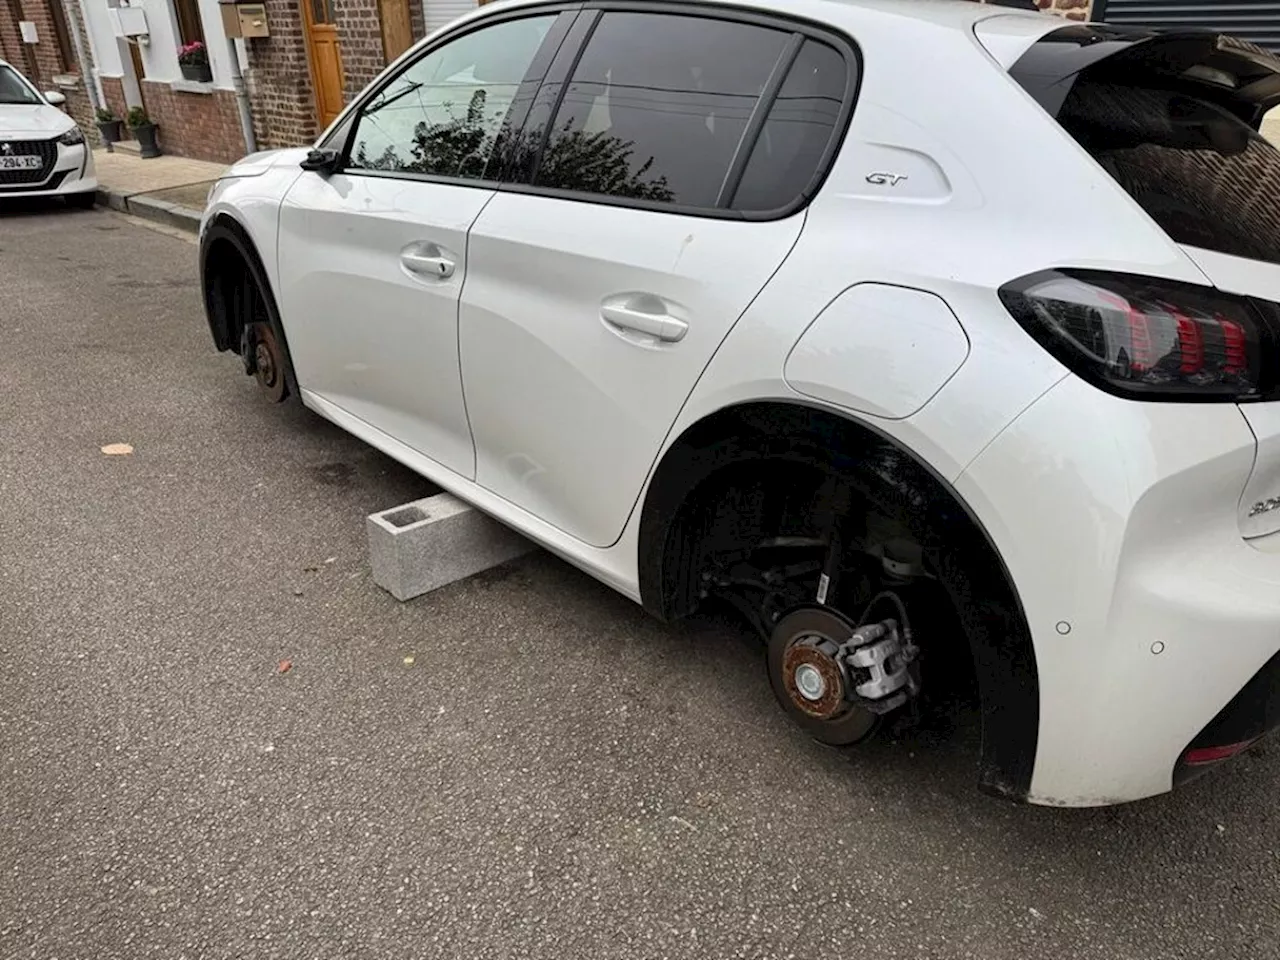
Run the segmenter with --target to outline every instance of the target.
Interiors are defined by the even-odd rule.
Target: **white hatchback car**
[[[72,118],[57,107],[66,99],[55,90],[43,94],[6,61],[0,59],[0,201],[16,197],[62,197],[72,206],[89,207],[93,205],[97,186],[92,153],[86,146],[83,134]]]
[[[869,734],[877,718],[931,689],[930,668],[958,648],[971,653],[983,706],[982,787],[1039,804],[1098,805],[1155,795],[1252,743],[1280,720],[1280,158],[1256,133],[1262,114],[1280,100],[1280,60],[1255,47],[1211,34],[1151,35],[954,0],[588,0],[584,4],[518,0],[484,7],[414,47],[353,102],[312,148],[254,155],[237,164],[210,194],[200,253],[208,318],[217,348],[236,352],[274,400],[295,392],[306,405],[668,619],[718,596],[738,606],[767,638],[769,676],[782,706],[818,739],[844,745]]]

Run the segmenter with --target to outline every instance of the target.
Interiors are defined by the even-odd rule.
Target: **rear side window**
[[[714,208],[752,113],[791,35],[788,31],[693,16],[608,12],[602,16],[569,81],[560,109],[554,118],[534,182],[538,186],[693,207]],[[804,149],[795,144],[779,151]]]
[[[766,211],[780,209],[793,203],[814,181],[839,119],[847,83],[847,68],[843,56],[830,46],[810,39],[802,47],[767,117],[731,204],[732,208],[750,211]]]

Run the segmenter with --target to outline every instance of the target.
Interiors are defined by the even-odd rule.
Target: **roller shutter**
[[[1114,24],[1169,29],[1206,29],[1234,35],[1271,50],[1280,51],[1280,3],[1275,0],[1094,0],[1093,19]]]
[[[455,19],[472,10],[477,6],[476,0],[424,0],[423,4],[426,33],[430,33]]]

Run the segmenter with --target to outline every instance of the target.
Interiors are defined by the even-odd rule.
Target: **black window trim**
[[[368,88],[344,113],[340,122],[319,146],[339,150],[340,158],[336,172],[349,176],[401,180],[494,190],[500,187],[505,170],[501,170],[498,177],[470,178],[390,170],[373,170],[348,166],[355,132],[365,106],[407,71],[444,46],[474,32],[506,22],[558,14],[520,83],[520,89],[532,84],[532,93],[527,99],[530,107],[546,75],[558,60],[560,50],[581,13],[583,2],[559,2],[520,7],[467,22],[405,58],[395,71]],[[512,112],[522,100],[519,90],[503,122],[503,128],[513,123]],[[543,71],[539,55],[549,48],[551,53]],[[523,129],[524,117],[518,119],[519,128]]]
[[[743,211],[721,206],[705,207],[605,195],[560,188],[541,187],[531,183],[506,179],[496,187],[500,191],[688,216],[748,221],[772,221],[792,216],[808,205],[824,183],[843,144],[858,97],[863,75],[863,60],[859,46],[851,38],[829,26],[798,18],[727,5],[669,0],[590,0],[582,4],[583,15],[613,12],[687,16],[759,26],[794,34],[784,49],[758,101],[728,170],[732,174],[742,163],[733,187],[735,193],[763,124],[776,99],[790,67],[806,38],[821,42],[835,49],[846,62],[846,85],[832,134],[810,181],[792,203],[770,211]],[[559,110],[559,103],[590,37],[589,33],[575,49],[562,46],[543,83],[563,72],[556,108],[548,122],[549,128]],[[541,149],[530,168],[536,171],[541,159]],[[760,125],[748,139],[758,111]],[[789,60],[785,69],[779,70],[783,60]]]
[[[373,177],[469,187],[679,215],[746,221],[770,221],[788,218],[806,207],[822,187],[843,144],[860,92],[864,66],[861,50],[854,40],[831,26],[796,17],[729,5],[667,0],[564,0],[499,11],[467,22],[405,58],[398,69],[367,90],[345,110],[339,123],[318,146],[340,149],[339,172],[350,176]],[[540,53],[554,43],[558,45],[544,71],[538,72],[539,59],[536,55],[520,85],[533,85],[523,116],[503,119],[519,137],[546,89],[556,98],[548,122],[548,136],[569,82],[596,25],[606,11],[689,16],[759,26],[792,34],[754,109],[731,163],[726,181],[736,174],[730,199],[736,191],[758,137],[804,40],[826,43],[844,57],[847,81],[833,131],[810,181],[791,204],[769,211],[742,211],[723,206],[710,207],[676,204],[539,186],[510,177],[507,163],[496,178],[475,179],[402,171],[379,171],[347,167],[353,137],[361,111],[373,98],[424,57],[471,32],[508,21],[557,13],[571,15],[557,18]],[[535,176],[548,140],[546,135],[528,168]],[[518,92],[512,107],[523,98]]]

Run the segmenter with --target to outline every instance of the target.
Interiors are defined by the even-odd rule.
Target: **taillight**
[[[1037,341],[1075,373],[1108,392],[1139,399],[1185,401],[1253,401],[1280,397],[1280,306],[1225,294],[1211,288],[1136,276],[1089,271],[1063,270],[1036,274],[1004,286],[999,293],[1007,309]]]
[[[1187,751],[1183,758],[1183,762],[1188,765],[1197,766],[1215,763],[1231,758],[1242,752],[1255,743],[1261,738],[1256,737],[1249,740],[1223,745],[1198,748]]]

